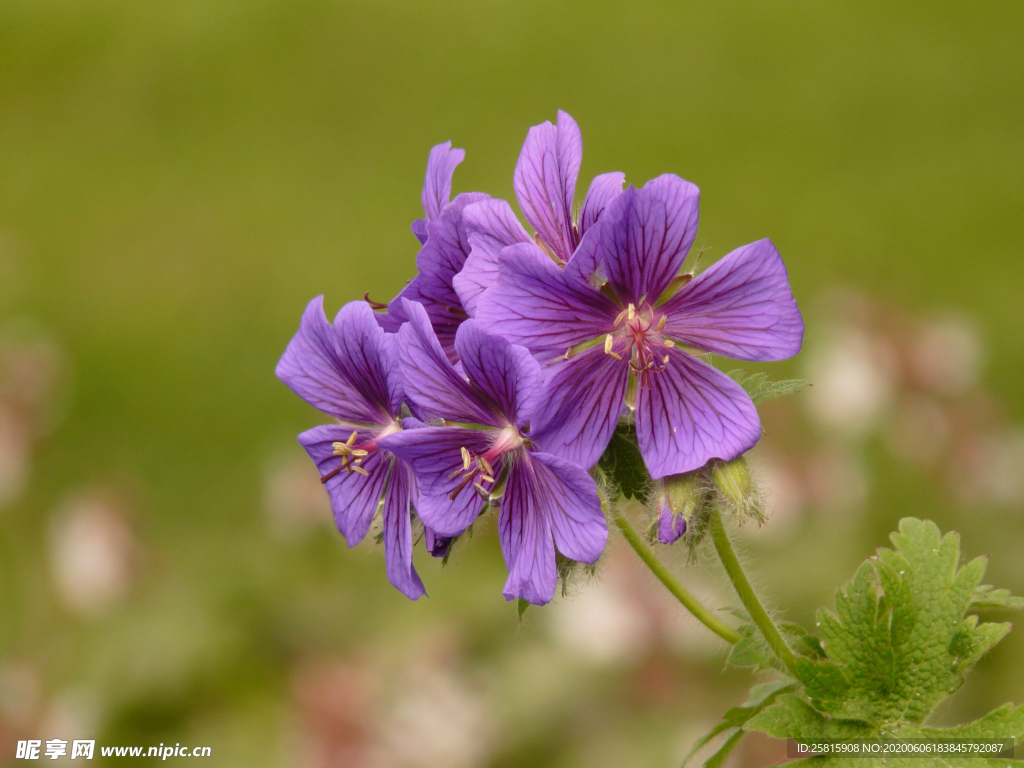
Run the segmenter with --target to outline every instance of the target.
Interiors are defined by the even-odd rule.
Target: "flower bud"
[[[743,518],[752,518],[760,522],[764,522],[760,494],[751,476],[745,457],[741,456],[729,462],[716,461],[711,468],[712,479],[721,496],[737,515]]]
[[[437,534],[428,527],[424,526],[424,543],[427,550],[434,558],[446,558],[456,537],[447,537]]]
[[[705,493],[700,483],[698,473],[691,473],[668,476],[661,481],[655,495],[655,512],[657,516],[657,539],[664,544],[671,544],[682,536],[686,531],[689,520],[703,505],[705,498]]]

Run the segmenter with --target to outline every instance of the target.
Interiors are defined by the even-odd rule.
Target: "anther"
[[[360,474],[367,477],[369,476],[369,472],[362,468],[358,466],[351,466],[351,470]]]
[[[664,339],[664,346],[668,348],[674,348],[676,345],[674,341],[670,339],[666,339],[665,341]]]
[[[608,334],[605,338],[604,347],[604,352],[609,355],[618,360],[622,359],[620,355],[613,351],[612,347],[614,340],[612,335]]]
[[[658,332],[661,332],[664,328],[666,324],[667,319],[667,315],[662,315],[659,319],[656,328]]]
[[[636,316],[636,312],[635,307],[631,302],[626,309],[628,320],[630,321],[634,320]]]
[[[467,448],[463,446],[460,450],[463,461],[463,471],[469,470],[471,464],[472,458],[470,453]]]

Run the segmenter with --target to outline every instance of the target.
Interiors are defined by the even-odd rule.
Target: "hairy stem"
[[[710,630],[731,644],[737,643],[742,637],[737,632],[720,621],[688,592],[657,557],[648,545],[632,526],[620,510],[615,510],[614,515],[615,522],[627,541],[643,562],[688,611]]]
[[[745,608],[762,633],[770,648],[793,676],[797,678],[796,661],[795,656],[757,597],[743,570],[729,539],[718,509],[710,514],[709,527],[715,547],[721,561]]]

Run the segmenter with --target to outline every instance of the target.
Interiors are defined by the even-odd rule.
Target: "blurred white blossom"
[[[386,710],[380,726],[381,749],[372,764],[376,768],[469,768],[485,764],[495,742],[496,728],[494,708],[486,691],[452,668],[423,666],[414,671],[410,677],[401,681],[401,690]]]
[[[962,315],[950,314],[924,323],[918,328],[909,347],[910,371],[920,385],[942,395],[952,396],[961,394],[977,384],[980,376],[983,359],[982,345],[975,325]]]
[[[567,599],[558,601],[550,607],[550,627],[556,641],[575,656],[591,663],[603,665],[620,664],[633,660],[648,649],[654,628],[649,616],[634,594],[616,582],[611,572],[606,572],[602,577]]]
[[[264,474],[264,502],[271,530],[280,536],[289,537],[311,527],[328,523],[332,520],[330,503],[315,466],[297,446],[295,451],[283,452],[267,462]]]
[[[865,333],[853,327],[838,329],[828,334],[804,354],[805,377],[813,384],[806,392],[805,401],[813,419],[822,426],[855,436],[861,436],[872,430],[893,396],[894,381],[886,350]]]
[[[51,521],[50,542],[51,568],[58,594],[66,606],[75,613],[89,615],[100,613],[108,609],[128,592],[132,580],[137,547],[123,510],[123,504],[118,502],[112,494],[92,491],[72,496],[56,513]]]
[[[0,330],[0,508],[16,500],[27,487],[34,444],[53,429],[60,419],[65,401],[67,370],[65,356],[59,346],[29,321],[8,321]]]

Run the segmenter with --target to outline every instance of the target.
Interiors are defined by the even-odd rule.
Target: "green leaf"
[[[920,728],[914,738],[955,739],[994,739],[1012,738],[1016,742],[1024,738],[1024,706],[1015,707],[1008,703],[972,723],[948,728]]]
[[[726,662],[728,666],[743,667],[751,667],[758,671],[773,669],[786,672],[766,643],[759,629],[751,621],[746,612],[736,611],[737,617],[744,621],[737,629],[741,636],[740,640],[734,645]],[[799,625],[787,622],[779,622],[777,626],[794,652],[801,656],[817,660],[825,656],[819,640]]]
[[[819,712],[807,702],[798,696],[789,694],[778,697],[778,702],[749,720],[747,724],[748,729],[761,731],[777,738],[818,739],[836,739],[871,738],[877,735],[875,730],[871,725],[858,721],[831,718]]]
[[[716,751],[703,763],[703,768],[720,768],[731,753],[739,743],[745,733],[743,729],[734,729]]]
[[[961,568],[959,536],[953,532],[942,537],[935,524],[910,518],[901,521],[900,532],[892,535],[895,550],[881,549],[877,558],[862,565],[852,580],[836,593],[836,613],[820,610],[818,619],[828,659],[820,661],[798,660],[798,667],[810,699],[819,710],[837,717],[858,719],[881,726],[921,723],[942,699],[961,685],[963,673],[1008,632],[1009,625],[981,624],[966,614],[987,564],[984,558],[975,559]]]
[[[631,424],[617,427],[607,448],[599,461],[599,467],[626,498],[634,498],[644,503],[647,502],[651,481],[637,444],[635,429]]]
[[[770,381],[767,373],[759,372],[746,377],[744,369],[736,369],[729,371],[727,375],[740,384],[755,403],[774,398],[793,394],[808,386],[808,382],[801,380],[786,380]]]
[[[1019,610],[1024,609],[1024,597],[1012,596],[1008,589],[996,589],[990,585],[981,584],[977,587],[969,610],[988,609],[996,609]]]
[[[775,668],[774,658],[762,636],[753,624],[743,624],[736,629],[742,637],[732,648],[726,662],[727,666],[754,668],[755,672]]]
[[[895,549],[880,549],[878,555],[860,566],[853,578],[835,594],[835,613],[823,610],[818,615],[825,656],[804,654],[797,657],[797,668],[807,698],[787,694],[748,722],[746,726],[779,738],[828,739],[871,738],[1012,738],[1016,743],[1024,738],[1024,709],[1007,705],[970,724],[942,730],[921,725],[940,702],[960,687],[965,672],[1008,633],[1010,624],[981,622],[968,612],[980,599],[1006,606],[1012,599],[1007,593],[980,586],[987,562],[981,557],[960,566],[960,538],[955,532],[942,536],[935,524],[907,517],[892,538]],[[844,759],[835,765],[903,765],[900,760],[875,758],[860,760]],[[815,759],[814,766],[830,765],[834,758]],[[955,759],[943,759],[941,765],[960,765]],[[969,765],[987,765],[975,757]]]
[[[719,734],[732,729],[737,732],[730,735],[716,753],[704,764],[705,768],[721,764],[742,736],[743,732],[742,728],[749,720],[771,704],[781,695],[797,688],[797,683],[787,680],[781,680],[753,686],[745,704],[728,709],[725,713],[722,721],[696,742],[684,759],[683,766],[701,749]],[[717,757],[718,763],[713,762]]]

